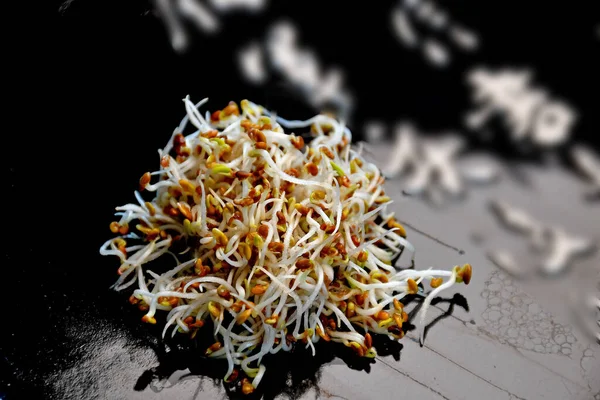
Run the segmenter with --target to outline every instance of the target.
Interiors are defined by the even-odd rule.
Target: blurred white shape
[[[413,127],[409,124],[399,124],[396,130],[396,137],[391,158],[383,170],[385,176],[392,177],[409,172],[404,187],[404,193],[416,195],[437,190],[438,185],[446,194],[457,195],[463,191],[460,175],[455,165],[455,158],[457,154],[464,146],[464,141],[457,135],[450,133],[440,138],[417,138]]]
[[[540,231],[543,230],[539,223],[530,215],[523,210],[514,207],[505,202],[498,200],[490,202],[491,209],[503,225],[512,230],[526,235],[537,236],[541,235]]]
[[[553,228],[550,232],[550,237],[548,245],[548,252],[541,265],[542,270],[548,274],[556,274],[562,271],[572,262],[575,257],[589,252],[593,250],[595,246],[591,240],[584,238],[568,234],[563,228]]]
[[[576,119],[576,114],[574,110],[564,103],[556,101],[552,101],[542,105],[534,120],[532,128],[532,140],[536,143],[542,146],[553,146],[565,142],[568,138],[572,127]]]
[[[597,195],[600,193],[600,158],[591,148],[581,145],[577,145],[572,149],[571,154],[576,166],[590,181],[592,189],[590,194]]]
[[[210,2],[214,8],[221,12],[227,12],[236,9],[242,9],[254,12],[260,11],[264,8],[266,4],[266,0],[210,0]]]
[[[477,49],[479,45],[479,40],[477,35],[473,32],[465,28],[461,27],[457,25],[452,25],[449,29],[449,35],[452,41],[458,46],[462,49],[466,51],[473,51]]]
[[[430,22],[432,16],[436,13],[435,5],[432,1],[422,0],[416,4],[413,11],[416,17],[422,22]]]
[[[549,226],[533,218],[530,214],[507,203],[502,201],[497,200],[491,202],[491,209],[498,219],[505,227],[528,237],[530,243],[535,250],[541,253],[542,260],[539,266],[542,272],[549,275],[555,275],[565,270],[573,262],[576,257],[590,252],[596,248],[595,244],[592,240],[568,233],[561,227]]]
[[[309,49],[300,48],[297,43],[297,30],[292,24],[286,21],[280,21],[273,26],[267,34],[266,49],[268,58],[274,67],[292,84],[299,88],[305,95],[313,106],[320,107],[326,103],[331,102],[347,113],[352,105],[352,97],[343,87],[344,77],[342,71],[334,68],[324,72],[315,53]]]
[[[404,0],[403,3],[404,6],[409,9],[413,9],[417,7],[422,1],[423,0]]]
[[[461,157],[458,163],[458,167],[462,176],[467,180],[474,183],[481,184],[489,183],[497,180],[500,176],[500,168],[499,163],[488,154],[481,153],[479,154],[471,154]]]
[[[441,186],[452,195],[458,195],[463,189],[458,169],[456,168],[455,159],[457,155],[463,148],[465,143],[463,139],[454,133],[450,133],[440,138],[423,140],[422,149],[422,153],[426,161],[419,169],[427,171],[431,180],[431,175],[438,179]]]
[[[210,0],[212,9],[201,0],[153,0],[155,10],[165,25],[170,39],[171,44],[174,50],[181,52],[186,50],[189,44],[189,37],[184,25],[184,21],[189,22],[197,28],[207,34],[216,34],[221,28],[221,23],[216,13],[224,13],[234,9],[242,9],[252,12],[257,12],[262,11],[266,4],[266,0]]]
[[[184,30],[183,25],[171,0],[155,0],[155,5],[156,9],[161,16],[166,27],[170,40],[172,48],[177,51],[182,51],[188,46],[188,40]]]
[[[385,136],[385,128],[384,124],[380,121],[369,121],[365,123],[363,130],[365,136],[365,140],[370,143],[374,143],[379,142],[383,140]]]
[[[414,30],[407,13],[401,8],[395,8],[392,12],[392,24],[395,32],[397,36],[400,40],[406,47],[413,48],[417,46],[419,42],[417,35]]]
[[[179,7],[179,11],[183,16],[187,17],[190,21],[194,22],[197,27],[208,33],[216,33],[219,29],[219,21],[209,9],[201,2],[193,0],[178,0]]]
[[[465,123],[472,129],[481,129],[491,117],[498,114],[504,117],[513,139],[519,141],[529,137],[537,146],[548,146],[562,144],[567,140],[570,134],[570,129],[576,119],[576,113],[566,105],[550,99],[545,90],[530,87],[532,74],[530,70],[516,70],[506,69],[495,72],[482,68],[476,68],[469,73],[467,78],[468,82],[473,88],[473,100],[479,108],[467,114]]]
[[[451,61],[451,53],[447,45],[436,39],[430,37],[422,41],[420,39],[421,34],[415,26],[420,26],[422,30],[434,30],[437,37],[441,33],[447,33],[452,41],[460,48],[467,51],[474,51],[478,46],[478,39],[476,34],[463,27],[451,22],[451,17],[431,0],[403,0],[390,12],[393,31],[403,46],[410,48],[420,48],[426,60],[431,64],[437,67],[447,67]]]
[[[515,277],[523,278],[526,274],[526,271],[521,267],[519,262],[517,261],[512,253],[506,250],[494,250],[487,253],[487,257],[499,268],[505,272]]]
[[[428,38],[423,41],[423,53],[426,59],[432,64],[438,67],[443,67],[447,66],[450,62],[450,55],[447,47],[438,41],[432,38]]]
[[[411,163],[418,159],[415,154],[417,150],[417,140],[414,127],[410,124],[406,123],[401,123],[397,125],[395,132],[393,148],[391,157],[387,164],[383,169],[383,174],[387,177],[394,177],[403,173],[404,173]]]
[[[59,7],[59,13],[64,13],[71,5],[75,0],[65,0]]]
[[[405,122],[396,124],[391,152],[386,164],[382,166],[383,175],[388,178],[403,177],[402,192],[411,195],[420,195],[424,194],[435,204],[440,205],[448,195],[456,197],[462,195],[465,191],[465,182],[490,183],[500,177],[500,168],[498,162],[494,162],[493,157],[483,153],[475,154],[461,154],[465,144],[465,140],[457,134],[452,132],[444,132],[434,137],[429,135],[425,136],[418,132],[412,124]]]
[[[244,77],[249,81],[255,84],[262,84],[267,78],[267,74],[264,63],[264,56],[262,48],[258,42],[251,42],[239,51],[238,56],[238,63]]]
[[[442,11],[436,10],[433,13],[429,18],[429,25],[433,28],[438,30],[442,30],[447,28],[448,26],[448,22],[450,19],[446,13]]]

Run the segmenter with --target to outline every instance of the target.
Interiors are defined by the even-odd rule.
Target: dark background
[[[5,234],[3,256],[3,324],[0,346],[0,398],[49,397],[49,377],[73,364],[80,355],[74,343],[65,337],[65,327],[107,318],[136,330],[139,323],[122,303],[124,299],[109,293],[108,288],[116,278],[117,261],[98,256],[99,246],[107,239],[114,206],[130,202],[140,176],[157,163],[157,153],[185,112],[181,99],[188,94],[195,100],[210,96],[209,108],[221,108],[230,100],[250,99],[295,120],[315,113],[292,88],[275,78],[260,88],[243,82],[233,55],[251,38],[261,39],[273,21],[285,16],[299,27],[301,43],[316,50],[324,67],[342,66],[356,102],[351,128],[360,139],[363,121],[378,119],[391,123],[403,119],[415,120],[419,126],[432,131],[462,127],[462,117],[470,103],[463,75],[472,65],[533,67],[536,82],[573,106],[581,114],[572,139],[595,144],[600,128],[597,103],[600,42],[593,29],[600,21],[590,2],[444,1],[453,18],[480,34],[481,48],[475,54],[456,53],[450,68],[438,69],[426,63],[421,55],[403,48],[392,34],[388,14],[396,2],[287,1],[273,2],[260,16],[235,13],[221,17],[224,29],[220,35],[205,36],[190,28],[197,40],[185,55],[172,51],[162,22],[153,16],[147,3],[140,1],[74,1],[64,13],[57,12],[60,2],[50,1],[26,11],[28,18],[9,45],[15,52],[6,84],[18,88],[5,118],[18,124],[7,131],[4,159]],[[521,157],[511,146],[499,139],[491,147],[506,157]]]

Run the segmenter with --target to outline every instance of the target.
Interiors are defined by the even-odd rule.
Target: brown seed
[[[243,394],[248,395],[254,392],[254,388],[252,384],[246,379],[248,378],[244,378],[245,380],[242,384],[242,390]]]
[[[225,286],[221,285],[217,288],[217,293],[218,295],[226,300],[229,300],[231,297],[231,295],[229,291]]]
[[[364,250],[360,251],[356,257],[358,262],[362,263],[366,262],[368,259],[368,253]]]
[[[369,350],[372,346],[372,338],[369,332],[365,334],[364,344]]]
[[[302,215],[307,215],[310,209],[307,207],[301,204],[295,204],[295,209]]]
[[[249,137],[258,143],[262,142],[266,142],[266,137],[262,131],[258,129],[251,129],[249,133]]]
[[[347,304],[346,314],[348,318],[352,318],[356,314],[355,309],[355,303],[351,301],[350,300]]]
[[[295,168],[291,168],[285,171],[288,175],[298,178],[297,177],[301,176],[300,175],[299,171]]]
[[[247,260],[249,260],[252,256],[252,249],[247,243],[243,242],[238,245],[240,255],[241,255]]]
[[[349,176],[341,176],[343,177],[339,177],[339,181],[341,185],[348,188],[349,186],[350,188],[350,181],[348,177]]]
[[[223,109],[223,111],[224,115],[228,116],[233,115],[239,115],[239,109],[236,103],[232,101]]]
[[[152,324],[156,324],[156,319],[154,317],[150,317],[146,315],[145,314],[142,318],[142,321],[145,322]]]
[[[333,153],[329,148],[325,147],[321,147],[320,150],[323,153],[329,158],[332,159],[336,158],[335,157]]]
[[[214,111],[211,115],[211,121],[219,121],[220,117],[220,110],[216,110],[218,111]]]
[[[352,242],[355,246],[359,246],[361,242],[360,241],[360,240],[356,235],[352,234],[351,237]]]
[[[408,320],[408,314],[406,312],[402,311],[402,318],[404,322],[407,322]]]
[[[443,283],[443,279],[440,277],[435,277],[437,278],[432,278],[430,282],[430,286],[433,288],[437,288],[438,287]]]
[[[235,171],[235,175],[239,180],[243,180],[246,179],[251,176],[251,173],[244,171],[237,171],[236,173]]]
[[[401,328],[396,325],[392,325],[387,328],[388,332],[395,336],[400,338],[403,337],[403,332]]]
[[[210,346],[206,351],[205,354],[208,355],[212,354],[212,353],[217,351],[222,348],[222,346],[221,342],[216,342]]]
[[[213,317],[216,318],[220,318],[221,312],[220,305],[211,301],[208,306],[208,310]]]
[[[251,292],[255,295],[261,295],[265,293],[268,288],[268,285],[264,285],[258,284],[251,289]]]
[[[236,323],[239,325],[243,324],[250,316],[252,312],[252,309],[246,309],[246,310],[239,314],[236,319]]]
[[[110,228],[111,232],[116,234],[117,233],[119,232],[120,226],[118,222],[114,221],[110,223]]]
[[[151,178],[151,176],[149,172],[147,172],[143,174],[139,181],[139,187],[140,191],[143,191],[150,182]]]
[[[375,318],[380,321],[385,320],[390,318],[389,313],[385,311],[381,310],[383,311],[378,312]]]
[[[397,229],[396,233],[402,237],[406,238],[406,231],[404,227],[393,218],[392,218],[387,222],[387,226],[390,228],[395,228]]]
[[[307,258],[301,258],[295,264],[298,269],[303,270],[303,271],[313,267],[314,265],[313,261]]]
[[[269,232],[269,228],[268,225],[264,224],[262,224],[258,229],[258,234],[264,238],[266,238]]]
[[[185,146],[186,143],[185,138],[182,133],[177,133],[173,138],[173,145],[175,148],[183,146]]]
[[[471,279],[472,273],[472,268],[470,264],[464,264],[462,268],[461,269],[462,279],[464,283],[468,285]]]
[[[237,380],[239,376],[239,370],[234,368],[232,372],[226,381],[227,382],[229,383],[237,381]]]
[[[145,205],[149,212],[150,216],[154,216],[156,212],[155,208],[153,204],[149,202],[145,202]]]
[[[361,305],[361,307],[364,303],[367,297],[367,293],[365,292],[355,295],[355,300],[356,304]]]
[[[186,203],[178,202],[177,205],[178,210],[180,211],[182,215],[191,221],[193,218],[190,206]]]
[[[170,157],[168,155],[164,155],[166,156],[161,157],[160,165],[164,168],[167,168],[169,165],[170,161]]]
[[[255,201],[251,198],[247,197],[246,198],[238,199],[234,199],[234,204],[239,205],[244,207],[252,205],[254,202]]]
[[[350,346],[356,353],[359,357],[364,357],[365,353],[364,349],[363,348],[359,343],[355,342],[350,342]]]
[[[316,330],[317,335],[327,342],[331,341],[331,337],[327,334],[323,332],[319,326],[318,327],[317,325]]]
[[[281,253],[282,252],[284,248],[284,244],[280,242],[270,242],[268,246],[268,249],[273,252],[277,253]]]
[[[385,273],[379,271],[372,274],[371,278],[379,281],[385,283],[389,282],[389,278],[388,277]]]
[[[341,256],[344,257],[347,255],[347,251],[344,244],[340,242],[336,243],[335,247],[338,251]]]
[[[398,299],[394,298],[393,303],[394,304],[394,308],[398,311],[402,311],[403,309],[403,305]]]
[[[308,172],[313,176],[314,176],[318,175],[319,169],[317,165],[311,162],[307,164],[305,166]]]
[[[394,313],[393,316],[393,318],[396,324],[401,328],[403,324],[403,322],[402,315],[398,313]]]
[[[326,233],[329,234],[333,233],[333,232],[335,229],[335,225],[324,223],[320,225],[320,229]]]
[[[233,311],[237,313],[240,312],[241,309],[243,304],[242,301],[238,300],[238,301],[232,304],[230,308]]]
[[[245,119],[240,122],[240,126],[245,130],[247,131],[251,129],[251,128],[255,126],[250,120]]]
[[[337,325],[334,319],[332,318],[331,317],[328,321],[328,326],[333,330],[335,330],[337,327]]]
[[[267,148],[267,144],[264,142],[258,142],[255,144],[255,148],[257,149],[266,150]]]
[[[218,135],[218,131],[216,130],[209,130],[209,131],[201,133],[201,136],[205,138],[214,138]]]
[[[291,141],[293,145],[296,149],[301,150],[304,146],[304,141],[303,137],[299,136],[295,137],[292,137]]]
[[[226,246],[228,243],[228,239],[226,235],[223,232],[216,228],[212,228],[212,233],[216,240],[218,244],[222,246]]]
[[[210,272],[211,271],[207,267],[202,264],[202,260],[199,258],[198,258],[195,263],[195,271],[197,275],[201,277],[206,276],[208,272]]]
[[[278,219],[278,224],[285,224],[286,222],[286,218],[284,214],[280,211],[277,211],[276,215]]]
[[[418,291],[418,286],[416,282],[411,278],[407,279],[408,291],[411,294],[416,294]]]

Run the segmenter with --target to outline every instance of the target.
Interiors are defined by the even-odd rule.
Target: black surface
[[[432,130],[459,125],[469,97],[462,80],[466,65],[477,63],[496,66],[521,64],[535,66],[538,80],[569,100],[583,115],[574,138],[592,142],[599,129],[594,94],[599,88],[596,75],[600,45],[592,32],[596,20],[589,1],[576,4],[534,2],[525,8],[521,2],[446,2],[453,15],[482,34],[483,52],[460,59],[443,73],[401,48],[390,34],[387,13],[394,2],[387,1],[370,8],[362,3],[279,2],[262,16],[235,15],[228,17],[224,34],[199,40],[188,54],[178,55],[171,50],[162,24],[144,11],[149,7],[142,2],[76,2],[63,14],[56,13],[58,2],[51,2],[32,14],[27,28],[34,40],[23,38],[14,46],[20,56],[15,78],[21,84],[15,107],[24,114],[20,127],[8,134],[3,168],[7,176],[3,191],[5,216],[2,284],[9,289],[3,293],[3,325],[0,344],[0,399],[49,398],[56,394],[52,379],[78,362],[98,341],[109,340],[111,332],[127,335],[127,340],[139,346],[156,345],[155,333],[139,321],[140,313],[128,306],[126,297],[108,290],[116,277],[117,261],[98,255],[99,246],[106,240],[114,206],[130,202],[140,176],[156,163],[156,149],[162,147],[185,110],[180,99],[189,94],[195,99],[210,96],[210,108],[220,108],[230,100],[251,99],[292,118],[304,118],[314,113],[292,89],[275,79],[264,89],[243,83],[232,55],[250,37],[261,38],[273,16],[286,15],[300,25],[303,42],[316,48],[325,65],[338,65],[347,68],[347,78],[358,99],[353,123],[356,133],[366,119],[383,119],[391,122],[407,117]],[[94,398],[93,382],[83,379],[82,386],[90,386],[89,397]],[[82,331],[87,337],[69,335],[72,326]],[[124,389],[124,393],[143,383],[144,376]],[[511,156],[514,150],[506,146],[504,153]],[[321,351],[324,360],[334,355]]]

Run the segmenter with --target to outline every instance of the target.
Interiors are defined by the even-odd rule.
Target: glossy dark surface
[[[8,136],[3,197],[9,200],[5,207],[2,277],[3,290],[0,353],[0,399],[203,399],[240,398],[235,390],[222,384],[222,364],[202,358],[202,345],[160,340],[160,328],[141,323],[141,313],[127,303],[127,296],[108,289],[116,278],[117,261],[101,257],[97,251],[108,235],[114,207],[131,201],[140,176],[157,163],[156,149],[163,146],[185,110],[179,100],[187,94],[211,97],[211,108],[246,97],[277,107],[285,117],[302,118],[312,114],[287,87],[274,85],[268,91],[245,85],[232,66],[230,51],[249,30],[233,30],[221,37],[222,44],[206,39],[213,59],[173,54],[157,21],[137,18],[141,13],[134,3],[126,8],[79,8],[68,21],[44,17],[36,42],[22,48],[40,70],[26,76],[27,85],[16,103],[26,107],[25,126]],[[263,389],[264,398],[338,399],[407,398],[432,399],[589,399],[600,394],[600,346],[573,325],[567,295],[596,285],[598,253],[579,261],[562,279],[518,281],[503,273],[486,258],[487,251],[499,247],[510,249],[526,263],[532,260],[522,241],[498,227],[487,208],[489,201],[500,198],[537,212],[538,217],[598,239],[599,206],[582,200],[583,183],[562,168],[542,168],[520,165],[527,184],[510,178],[490,187],[472,189],[466,200],[437,209],[417,199],[402,196],[399,181],[387,183],[399,219],[407,223],[408,237],[417,249],[417,268],[451,268],[454,264],[468,262],[475,267],[471,283],[444,294],[429,315],[426,343],[419,347],[415,329],[398,343],[381,343],[378,358],[371,363],[356,359],[344,348],[322,347],[315,358],[302,351],[273,357]],[[397,109],[438,129],[458,123],[466,95],[455,92],[462,87],[461,64],[443,77],[410,60],[405,77],[389,85],[387,98],[377,94],[406,61],[381,63],[382,55],[354,63],[362,10],[356,10],[354,19],[343,21],[344,29],[356,33],[355,40],[348,40],[346,50],[336,52],[340,37],[320,41],[319,31],[307,29],[308,40],[321,47],[326,62],[349,65],[360,100],[357,121],[372,117],[396,120]],[[567,44],[549,40],[537,50],[543,75],[585,112],[584,127],[597,127],[594,104],[574,93],[587,84],[593,64]],[[545,36],[539,32],[520,43],[516,33],[512,39],[514,53],[505,49],[502,58],[494,51],[504,46],[503,35],[487,36],[491,42],[486,58],[511,62],[527,61],[534,40]],[[374,158],[381,163],[389,157],[389,146],[373,146]],[[481,7],[461,14],[466,21],[476,23]],[[299,12],[296,17],[305,24],[325,26],[326,18],[316,23]],[[568,72],[580,73],[574,85],[560,78]],[[573,58],[555,57],[555,43]],[[253,25],[257,36],[270,16]],[[507,27],[501,18],[488,29]],[[281,11],[278,5],[273,12],[294,15],[294,10]],[[583,21],[569,33],[585,29]],[[520,21],[521,31],[528,32],[527,23]],[[581,137],[595,129],[579,130]],[[481,14],[490,17],[493,7]]]

